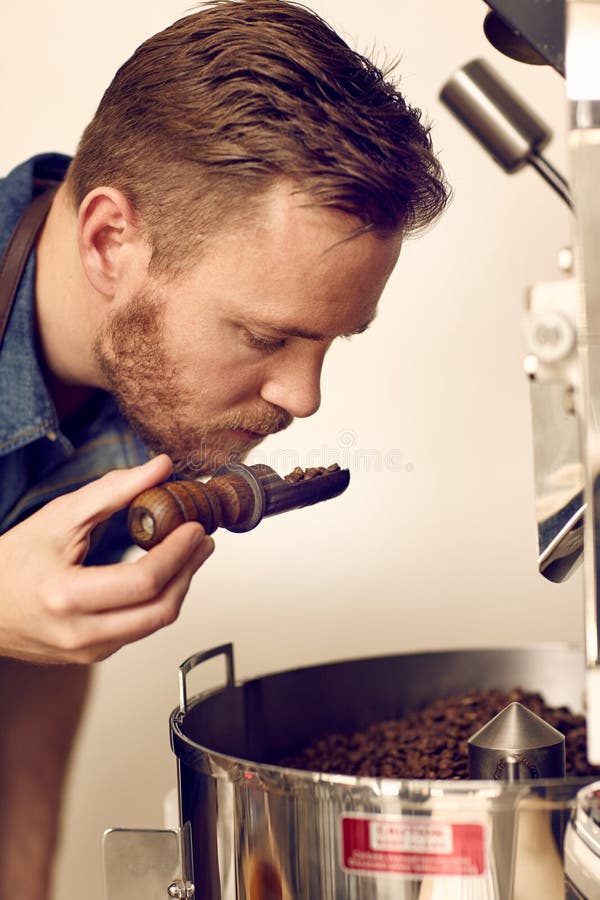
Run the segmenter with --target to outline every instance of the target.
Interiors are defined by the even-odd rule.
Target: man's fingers
[[[63,522],[65,513],[74,527],[82,525],[89,529],[124,507],[143,491],[166,480],[172,471],[172,463],[168,456],[163,454],[142,465],[129,469],[114,470],[79,489],[60,498],[51,505],[59,509]]]
[[[196,568],[210,556],[214,548],[214,543],[211,538],[205,536],[203,529],[198,523],[186,523],[173,531],[160,543],[134,562],[123,562],[111,565],[82,567],[73,572],[68,581],[62,588],[62,598],[58,602],[58,612],[62,604],[64,613],[97,613],[108,610],[129,607],[150,602],[157,598],[169,583],[176,579],[181,570],[193,560],[197,561]]]
[[[202,563],[212,551],[214,545],[211,538],[207,538],[188,562],[163,590],[159,598],[147,603],[130,606],[116,610],[110,609],[91,615],[83,616],[70,651],[74,661],[87,662],[96,661],[109,655],[125,644],[141,639],[174,622],[177,617],[193,576]]]

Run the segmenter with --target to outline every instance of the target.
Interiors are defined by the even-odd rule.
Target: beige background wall
[[[354,470],[351,491],[334,503],[269,521],[248,536],[219,535],[214,557],[196,579],[180,620],[170,629],[122,652],[98,667],[94,694],[82,734],[70,788],[56,892],[57,900],[102,900],[99,837],[107,825],[150,826],[162,823],[162,799],[176,777],[169,748],[167,718],[177,699],[177,664],[191,653],[232,639],[240,677],[330,659],[417,649],[582,639],[581,573],[565,586],[551,586],[537,575],[529,412],[520,335],[523,286],[556,276],[556,252],[569,238],[569,221],[561,203],[532,171],[507,178],[437,102],[438,89],[453,70],[475,56],[486,56],[556,130],[549,156],[564,169],[563,82],[553,71],[528,68],[503,58],[485,43],[480,27],[486,8],[480,0],[314,0],[313,6],[359,49],[400,57],[404,92],[433,119],[435,140],[456,193],[446,218],[424,239],[407,245],[383,300],[380,317],[369,333],[333,349],[326,367],[323,408],[312,420],[298,423],[266,445],[258,457],[280,468],[336,454]],[[0,173],[42,149],[71,151],[113,72],[143,39],[186,12],[183,0],[106,0],[102,2],[3,3],[0,12]]]

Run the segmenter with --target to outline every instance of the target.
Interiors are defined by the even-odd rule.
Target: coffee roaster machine
[[[542,155],[551,134],[538,117],[485,62],[474,60],[456,72],[442,89],[442,99],[509,174],[530,163],[574,211],[572,248],[559,252],[562,277],[554,283],[536,284],[527,290],[525,332],[534,429],[540,572],[555,582],[566,578],[583,556],[585,592],[585,650],[559,645],[408,654],[327,664],[236,682],[231,644],[195,655],[180,666],[180,700],[170,719],[171,744],[178,762],[180,825],[176,828],[139,831],[110,829],[103,840],[106,899],[115,900],[179,898],[212,900],[600,900],[600,781],[564,777],[564,758],[557,732],[513,710],[496,718],[471,742],[471,779],[463,781],[355,777],[295,770],[274,762],[326,733],[350,733],[374,721],[396,717],[435,699],[463,693],[475,687],[542,691],[549,704],[587,711],[589,760],[600,764],[600,656],[599,623],[600,540],[600,228],[600,0],[487,0],[486,35],[499,50],[528,64],[550,64],[567,79],[571,184]],[[223,659],[224,686],[189,698],[188,675],[213,656]],[[269,513],[269,498],[260,493],[264,473],[241,473],[248,483],[243,490]],[[229,515],[242,522],[236,502],[227,494]]]

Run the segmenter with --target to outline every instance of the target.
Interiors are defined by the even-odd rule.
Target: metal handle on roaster
[[[180,711],[185,714],[187,711],[187,677],[194,668],[205,662],[218,656],[224,656],[226,661],[226,683],[227,687],[232,687],[235,682],[233,647],[233,643],[227,643],[216,647],[209,650],[197,653],[187,658],[179,667],[179,681]]]
[[[174,529],[185,522],[197,521],[202,524],[207,534],[212,534],[219,526],[233,532],[244,532],[255,528],[264,517],[314,504],[338,496],[347,488],[350,478],[349,470],[340,468],[337,464],[325,468],[297,469],[283,478],[267,465],[232,464],[220,468],[207,483],[195,481],[181,481],[167,482],[143,492],[130,505],[128,515],[128,528],[132,540],[142,548],[149,549],[159,543]]]

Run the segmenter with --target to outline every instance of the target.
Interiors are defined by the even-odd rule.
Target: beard
[[[110,392],[114,397],[123,416],[147,447],[155,453],[167,453],[173,461],[175,471],[179,476],[195,478],[212,473],[221,466],[242,461],[267,435],[283,430],[291,424],[293,417],[282,408],[264,404],[229,410],[200,422],[184,411],[193,409],[199,392],[185,386],[175,364],[169,360],[165,347],[162,326],[163,319],[161,299],[148,290],[136,293],[124,308],[113,312],[94,343],[94,354]],[[237,429],[259,434],[255,440],[235,436],[231,432]]]

